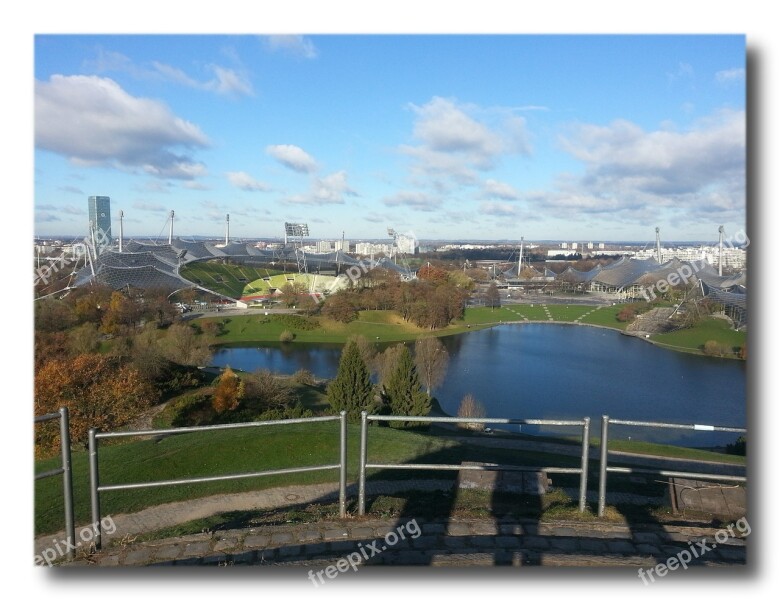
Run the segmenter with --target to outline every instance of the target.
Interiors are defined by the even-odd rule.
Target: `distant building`
[[[328,253],[333,250],[332,241],[322,240],[317,243],[316,249],[318,253]]]
[[[112,239],[111,228],[110,197],[104,196],[88,196],[89,233],[90,237],[94,231],[96,245],[100,246],[106,243],[110,243]]]
[[[342,240],[336,240],[334,243],[334,250],[337,251],[349,252],[350,243],[349,240],[344,239]]]
[[[396,245],[400,253],[405,254],[413,255],[417,254],[419,244],[416,238],[412,236],[401,234],[396,235]]]

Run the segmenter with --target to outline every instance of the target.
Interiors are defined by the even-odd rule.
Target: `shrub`
[[[294,382],[298,384],[309,385],[315,385],[316,381],[314,374],[306,369],[300,369],[291,376],[291,378]]]
[[[703,351],[706,355],[713,356],[720,356],[720,357],[732,354],[732,348],[726,344],[721,343],[714,340],[708,340],[703,347]]]
[[[288,330],[284,330],[280,335],[279,337],[279,341],[285,343],[292,342],[295,338],[295,334],[292,332]]]

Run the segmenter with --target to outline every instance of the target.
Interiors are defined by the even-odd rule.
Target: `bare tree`
[[[486,411],[484,405],[476,399],[471,393],[465,395],[458,409],[457,416],[460,417],[484,418],[486,415]],[[478,431],[484,430],[484,423],[471,422],[473,423],[465,423],[458,425],[463,428]]]
[[[403,344],[397,344],[387,348],[382,353],[377,355],[374,361],[375,368],[378,376],[379,385],[386,385],[398,362],[400,357],[403,352],[404,348]]]
[[[209,345],[210,339],[204,334],[197,334],[189,324],[178,323],[169,326],[165,340],[165,354],[168,359],[181,365],[203,366],[209,363],[212,354]]]
[[[449,362],[449,355],[446,349],[440,340],[434,337],[418,339],[415,344],[415,363],[422,383],[426,388],[427,393],[430,398],[431,391],[442,383],[446,374]]]

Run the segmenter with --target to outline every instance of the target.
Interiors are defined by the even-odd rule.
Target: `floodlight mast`
[[[285,222],[285,245],[287,242],[287,237],[289,236],[293,238],[293,242],[299,273],[307,272],[305,253],[303,249],[303,237],[309,237],[309,231],[308,224],[304,223],[289,223]],[[298,238],[298,247],[295,247],[295,238]]]

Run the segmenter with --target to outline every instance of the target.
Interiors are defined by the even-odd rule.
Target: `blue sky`
[[[231,234],[244,238],[281,236],[283,221],[308,221],[312,237],[382,238],[390,226],[425,239],[491,239],[650,240],[657,225],[667,240],[715,240],[721,223],[731,235],[745,226],[745,39],[743,35],[360,35],[209,35],[37,35],[35,39],[35,234],[85,234],[88,195],[111,195],[114,222],[123,209],[127,237],[160,236],[170,209],[176,210],[176,234],[223,236],[225,213],[231,214]]]

